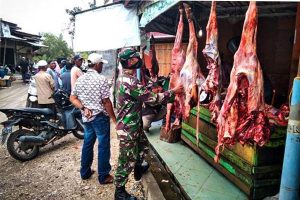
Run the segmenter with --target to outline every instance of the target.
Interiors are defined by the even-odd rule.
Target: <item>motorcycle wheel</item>
[[[26,135],[34,135],[32,131],[21,129],[10,134],[7,141],[7,149],[10,155],[14,158],[21,161],[26,161],[30,160],[34,158],[38,155],[39,149],[40,148],[36,145],[30,145],[21,143],[19,140],[20,137]]]
[[[76,130],[73,130],[72,132],[75,137],[79,139],[84,139],[84,129],[82,123],[80,119],[75,119],[77,124],[77,126]]]

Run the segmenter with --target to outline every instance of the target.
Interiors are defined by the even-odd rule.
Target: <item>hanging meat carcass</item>
[[[144,62],[145,66],[149,71],[151,78],[157,77],[158,76],[159,68],[158,62],[156,57],[155,44],[155,40],[152,34],[151,36],[147,41],[147,43],[144,49],[143,50],[143,54]]]
[[[211,122],[215,122],[220,110],[221,103],[220,94],[221,90],[220,71],[220,66],[221,62],[218,49],[218,31],[217,27],[216,8],[216,2],[212,1],[211,10],[210,15],[206,29],[207,32],[206,43],[205,47],[202,52],[208,64],[206,69],[209,69],[209,73],[205,81],[201,86],[201,89],[205,91],[205,94],[209,95],[212,99],[209,104],[209,109],[211,112]]]
[[[169,89],[173,89],[181,83],[180,80],[180,72],[184,64],[185,60],[185,56],[186,56],[183,48],[182,46],[183,26],[184,28],[183,19],[183,8],[184,7],[180,6],[179,11],[180,16],[178,25],[177,30],[174,46],[172,50],[171,72],[169,87]],[[176,117],[176,118],[173,124],[173,126],[179,126],[182,115],[182,110],[184,102],[183,95],[176,95],[173,105],[172,103],[167,104],[167,108],[166,121],[165,129],[166,133],[170,130],[171,123],[170,122],[171,114],[173,114],[172,112],[173,110]]]
[[[196,35],[190,6],[184,3],[186,15],[188,20],[189,28],[189,43],[187,49],[186,55],[186,59],[183,67],[181,71],[180,72],[180,78],[181,82],[183,85],[185,90],[184,99],[184,105],[182,109],[183,116],[183,120],[188,118],[190,113],[191,107],[196,105],[198,101],[198,88],[197,84],[200,85],[206,80],[201,72],[200,67],[197,60],[197,54],[198,44]]]
[[[149,80],[149,78],[153,81],[157,81],[158,78],[159,66],[156,56],[155,44],[155,40],[152,34],[147,40],[146,44],[142,49],[142,50],[144,65],[141,69],[142,73],[142,82],[145,86],[148,81],[147,82],[146,71],[148,70],[150,77],[148,77]]]
[[[259,61],[257,57],[256,50],[257,15],[257,8],[255,2],[250,2],[249,8],[248,8],[243,28],[242,36],[239,48],[235,54],[233,68],[231,72],[230,81],[226,97],[223,104],[217,121],[218,137],[218,144],[215,149],[216,153],[215,161],[218,161],[219,155],[220,147],[226,144],[232,145],[236,142],[245,143],[255,143],[262,147],[269,139],[270,135],[269,123],[265,111],[264,104],[263,77]]]

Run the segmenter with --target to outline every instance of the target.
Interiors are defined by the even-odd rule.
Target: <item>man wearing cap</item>
[[[125,189],[125,185],[127,182],[129,173],[134,169],[134,177],[136,180],[140,180],[143,173],[145,173],[149,167],[149,163],[141,164],[147,151],[147,140],[145,137],[142,127],[142,104],[145,103],[153,105],[166,104],[174,99],[175,95],[183,92],[183,87],[181,86],[165,92],[163,93],[154,93],[144,87],[136,77],[136,69],[141,67],[143,63],[138,52],[134,49],[128,48],[123,50],[117,55],[124,71],[117,81],[117,86],[119,89],[117,103],[117,123],[116,128],[119,141],[120,139],[118,165],[115,175],[115,183],[116,187],[115,194],[115,200],[134,200],[137,198],[127,193]]]
[[[81,69],[81,67],[83,59],[80,54],[78,54],[74,56],[73,60],[75,65],[72,67],[71,72],[71,85],[72,89],[74,88],[76,80],[82,75],[83,75],[83,73]]]
[[[115,124],[116,122],[116,118],[112,108],[112,104],[109,98],[110,96],[110,92],[108,82],[104,76],[99,74],[102,70],[103,64],[108,62],[102,58],[102,55],[95,53],[89,54],[88,61],[89,69],[86,73],[78,78],[71,93],[70,100],[74,106],[81,109],[84,123],[84,141],[82,149],[80,174],[82,179],[89,179],[93,173],[91,167],[93,160],[93,149],[96,139],[98,139],[98,179],[101,184],[113,183],[113,177],[109,174],[111,170],[110,159],[110,117]]]
[[[55,102],[53,98],[52,99],[52,95],[54,92],[55,84],[53,79],[50,74],[46,73],[47,66],[47,62],[44,60],[40,60],[37,64],[39,71],[34,77],[36,85],[37,91],[38,103],[40,108],[49,108],[55,111]]]
[[[66,60],[62,60],[60,64],[61,70],[60,71],[60,75],[64,75],[62,74],[67,71],[66,67],[67,61]]]

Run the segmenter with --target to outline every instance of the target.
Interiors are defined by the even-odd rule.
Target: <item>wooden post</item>
[[[3,66],[5,66],[6,58],[6,49],[7,43],[7,39],[4,39],[5,44],[4,42],[4,48],[3,61]]]
[[[14,66],[17,66],[17,54],[16,41],[14,41],[14,50],[13,48],[14,56]]]
[[[299,59],[300,53],[300,2],[298,2],[297,5],[296,23],[295,26],[294,44],[293,48],[291,64],[290,71],[289,92],[291,90],[293,86],[293,81],[298,72],[299,75],[298,66]]]

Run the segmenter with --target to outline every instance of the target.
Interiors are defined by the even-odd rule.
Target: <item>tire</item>
[[[33,145],[21,144],[18,140],[19,137],[26,135],[34,135],[32,131],[21,129],[10,134],[7,141],[7,149],[10,155],[14,158],[21,161],[28,161],[35,158],[38,154],[39,150],[39,148],[37,145]],[[18,144],[17,145],[17,146],[14,145]],[[19,149],[22,148],[24,149]],[[27,151],[30,150],[29,152]]]
[[[84,130],[82,122],[80,119],[75,119],[76,121],[77,126],[76,130],[73,130],[72,132],[75,137],[79,139],[84,139]]]

